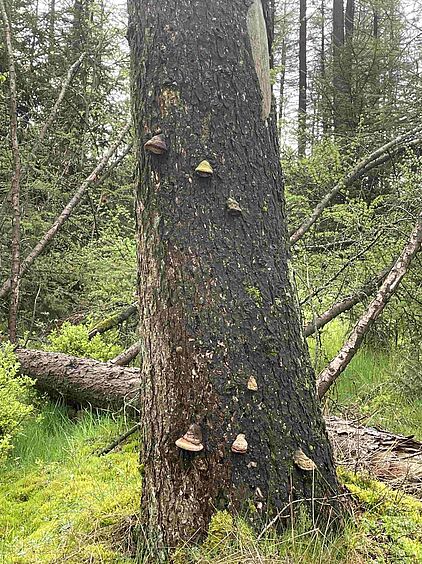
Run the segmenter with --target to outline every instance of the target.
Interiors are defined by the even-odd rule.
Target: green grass
[[[377,351],[365,347],[360,349],[348,367],[339,377],[329,394],[330,411],[345,412],[353,416],[366,416],[365,425],[377,425],[390,431],[407,435],[415,434],[422,441],[422,398],[405,394],[397,381],[396,375],[400,369],[402,354],[400,349]],[[309,346],[319,372],[336,354],[344,342],[346,335],[345,328],[340,323],[335,321],[324,330],[321,341],[321,345],[318,349],[313,338],[308,339]]]
[[[128,535],[118,533],[122,528],[129,527],[132,516],[138,512],[140,496],[140,484],[136,439],[124,446],[121,450],[100,458],[93,453],[107,444],[120,433],[125,425],[124,421],[83,411],[83,417],[75,423],[68,419],[65,409],[48,404],[41,411],[39,419],[28,422],[18,440],[9,460],[0,470],[0,564],[48,564],[63,562],[78,564],[95,562],[120,564],[133,562],[124,552],[124,548],[117,539]]]

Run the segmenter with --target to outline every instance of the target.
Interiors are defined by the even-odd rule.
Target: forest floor
[[[141,484],[138,463],[136,434],[109,455],[98,456],[97,452],[133,423],[107,415],[97,415],[86,411],[71,413],[66,408],[46,402],[40,405],[38,417],[27,422],[8,461],[0,469],[0,564],[75,564],[94,563],[115,564],[134,563],[132,538],[139,506]],[[297,518],[294,528],[283,535],[266,535],[259,541],[242,519],[233,521],[229,515],[220,512],[210,525],[210,532],[203,546],[180,549],[173,559],[178,564],[208,562],[215,564],[248,563],[342,563],[346,564],[375,563],[422,563],[422,502],[365,477],[353,475],[340,469],[339,476],[351,498],[353,510],[343,530],[335,535],[315,529],[304,516]],[[366,416],[365,424],[378,425],[395,432],[406,434],[420,433],[422,428],[422,401],[406,397],[396,385],[395,376],[398,359],[392,354],[365,350],[359,353],[341,380],[330,402],[330,409],[353,416]],[[324,345],[325,354],[320,356],[320,363],[335,350],[342,336],[333,331]]]

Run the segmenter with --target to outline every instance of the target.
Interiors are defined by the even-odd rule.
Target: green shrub
[[[21,428],[23,422],[33,410],[31,399],[32,395],[31,390],[34,382],[29,377],[18,375],[19,364],[13,352],[13,348],[11,344],[0,345],[0,461],[4,459],[13,446],[13,438],[17,435]]]
[[[77,325],[73,325],[66,321],[58,330],[55,330],[50,334],[48,350],[59,352],[79,357],[86,357],[105,362],[115,357],[122,351],[122,347],[116,344],[116,331],[110,331],[103,335],[97,335],[90,340],[88,327],[82,324]]]
[[[404,351],[403,359],[399,364],[395,378],[399,392],[407,398],[413,400],[418,399],[422,399],[422,380],[421,376],[422,372],[422,346],[418,341],[408,344]]]

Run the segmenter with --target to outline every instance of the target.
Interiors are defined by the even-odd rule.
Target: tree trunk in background
[[[345,37],[346,41],[352,36],[354,29],[355,2],[355,0],[347,0],[346,6],[345,19],[344,26],[345,24]]]
[[[298,156],[304,156],[306,152],[306,146],[307,126],[306,122],[307,112],[307,22],[306,13],[307,5],[306,0],[300,0],[300,10],[299,49],[299,95],[298,118]]]
[[[345,39],[344,32],[345,23],[344,18],[344,5],[343,0],[333,0],[333,19],[332,42],[332,55],[333,77],[333,123],[335,132],[340,133],[344,132],[344,117],[345,106],[344,101],[346,90],[346,85],[344,77],[344,70],[342,67],[342,58]]]
[[[148,0],[129,0],[129,42],[131,47],[133,114],[138,147],[137,213],[140,313],[140,331],[143,341],[141,392],[143,485],[141,513],[145,538],[155,548],[171,547],[204,532],[214,511],[248,512],[256,523],[273,517],[289,500],[316,498],[316,519],[336,503],[329,497],[338,493],[331,452],[315,393],[314,377],[301,331],[299,315],[289,276],[288,245],[282,175],[272,114],[268,48],[273,33],[269,1],[227,0],[204,1],[170,0],[159,3]],[[201,426],[204,449],[201,453],[184,452],[174,445],[192,423]],[[160,131],[164,135],[169,151],[161,156],[147,153],[142,144]],[[293,462],[294,452],[301,448],[318,465],[315,473],[303,471]],[[214,169],[213,177],[201,178],[193,172],[201,160],[208,159]],[[230,451],[237,434],[245,434],[249,447],[244,455]],[[257,391],[247,389],[251,376],[257,381]],[[243,211],[236,210],[231,197]]]

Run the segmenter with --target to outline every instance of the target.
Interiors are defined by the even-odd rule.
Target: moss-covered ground
[[[0,564],[55,564],[61,563],[126,564],[141,561],[134,556],[133,530],[139,508],[141,483],[138,462],[138,439],[135,435],[107,456],[97,456],[98,451],[131,425],[130,421],[108,415],[100,416],[87,411],[79,412],[71,419],[66,408],[47,403],[40,410],[39,417],[30,419],[25,425],[8,460],[0,468]],[[180,548],[173,556],[175,564],[200,563],[227,564],[290,563],[357,564],[422,563],[422,502],[364,477],[340,471],[340,479],[350,497],[351,514],[342,530],[335,534],[315,529],[304,515],[296,515],[293,528],[281,535],[270,531],[259,540],[244,521],[232,518],[223,512],[216,514],[204,544]],[[368,415],[369,424],[378,424],[393,431],[408,434],[418,433],[422,427],[422,406],[420,400],[403,396],[395,384],[394,376],[398,363],[397,357],[385,351],[371,352],[366,350],[360,353],[342,377],[331,397],[331,408]],[[320,359],[321,364],[334,353],[343,336],[334,331],[324,341]],[[142,562],[155,562],[151,558]]]

